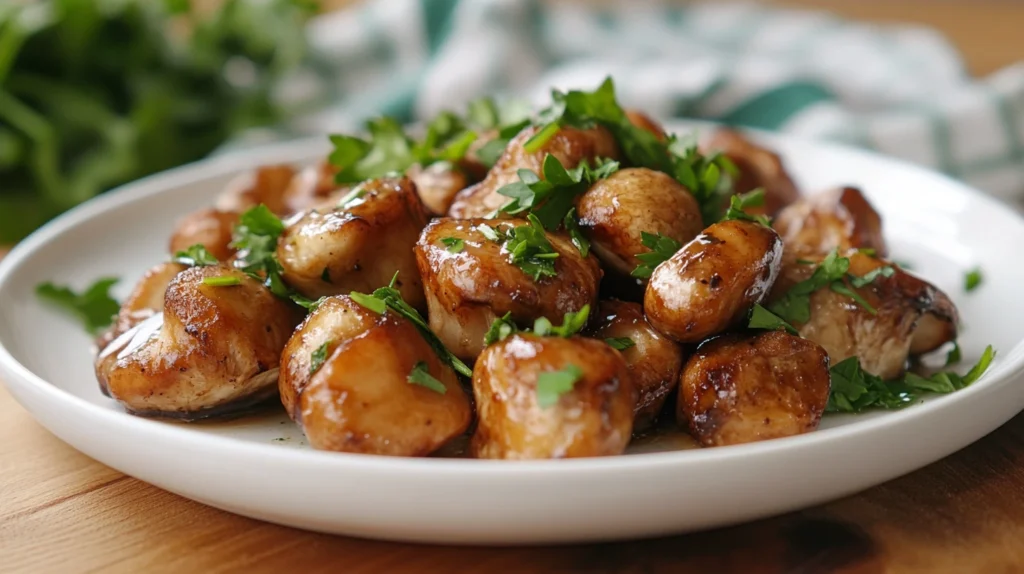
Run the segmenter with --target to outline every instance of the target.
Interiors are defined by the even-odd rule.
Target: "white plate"
[[[0,375],[18,401],[44,426],[82,452],[110,466],[167,490],[232,512],[302,528],[367,537],[450,543],[548,543],[659,535],[728,524],[781,513],[847,495],[924,466],[967,445],[999,426],[1024,407],[1024,389],[1015,376],[1024,364],[1024,299],[1016,291],[1024,282],[1019,250],[1024,243],[1024,222],[1005,207],[945,177],[875,155],[819,143],[773,138],[802,189],[815,191],[842,183],[862,186],[884,215],[887,237],[897,260],[904,260],[955,297],[967,326],[961,341],[967,358],[974,361],[988,342],[1000,352],[990,371],[972,387],[900,411],[826,418],[820,431],[797,437],[740,446],[587,459],[528,462],[393,458],[312,451],[282,414],[224,423],[186,424],[149,420],[129,415],[100,394],[92,372],[89,339],[74,322],[37,301],[32,288],[46,279],[82,285],[102,275],[122,275],[121,295],[143,271],[163,257],[169,232],[176,218],[209,202],[232,173],[263,163],[312,160],[326,151],[323,140],[292,143],[184,167],[134,183],[89,203],[56,220],[16,247],[0,265]],[[983,267],[986,279],[981,289],[968,295],[960,287],[964,270]]]

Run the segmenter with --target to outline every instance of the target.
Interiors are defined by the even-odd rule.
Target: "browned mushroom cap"
[[[817,428],[827,403],[830,390],[829,358],[823,348],[810,341],[777,330],[749,335],[732,334],[713,339],[700,346],[684,367],[678,396],[677,419],[703,446],[724,446],[796,435],[812,431]]]
[[[746,193],[758,188],[763,188],[765,192],[765,201],[763,208],[750,208],[749,212],[754,213],[773,214],[799,198],[799,191],[787,172],[780,157],[770,150],[755,144],[735,130],[719,129],[702,147],[708,152],[721,152],[736,165],[739,171],[739,176],[734,183],[735,193]]]
[[[795,256],[801,253],[816,254],[826,254],[835,249],[845,253],[851,249],[862,248],[872,248],[878,256],[885,257],[888,251],[882,232],[881,217],[858,188],[844,187],[802,198],[781,210],[772,224],[782,237],[788,253]]]

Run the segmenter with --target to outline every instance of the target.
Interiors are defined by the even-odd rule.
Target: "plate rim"
[[[0,369],[6,373],[3,382],[22,406],[18,391],[35,393],[109,425],[140,433],[158,435],[187,447],[221,451],[226,448],[236,456],[272,456],[283,464],[349,467],[355,465],[368,472],[411,472],[444,475],[533,475],[541,473],[587,473],[599,470],[636,471],[643,468],[723,462],[740,458],[769,457],[780,451],[820,448],[822,443],[849,439],[856,435],[887,432],[891,427],[905,425],[922,418],[954,413],[958,404],[1011,383],[1024,369],[1024,339],[999,355],[1007,362],[968,388],[871,419],[791,437],[722,447],[587,458],[515,461],[429,457],[394,457],[277,447],[234,437],[216,435],[101,407],[55,385],[19,362],[0,340]],[[311,162],[328,147],[325,136],[318,136],[259,146],[203,159],[125,184],[75,207],[41,227],[19,243],[0,262],[0,293],[39,248],[56,240],[69,229],[124,204],[141,201],[191,183],[227,175],[268,162]],[[911,171],[915,177],[943,179],[986,209],[1000,212],[1024,231],[1024,217],[1002,202],[948,175],[896,158],[841,144],[793,136],[739,129],[769,144],[777,142],[824,147],[831,153],[852,155],[893,168]],[[706,123],[669,121],[668,126],[691,130]]]

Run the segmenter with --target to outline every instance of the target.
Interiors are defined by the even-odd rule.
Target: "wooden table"
[[[579,570],[603,572],[775,572],[818,573],[924,572],[991,573],[1024,571],[1024,415],[1020,415],[975,445],[917,472],[861,494],[806,511],[736,527],[678,537],[615,544],[543,548],[501,549],[435,547],[375,542],[307,533],[235,516],[181,498],[121,474],[74,451],[41,428],[0,387],[0,572],[74,572],[92,570],[131,572],[325,571],[340,572],[476,572],[509,571],[556,572]],[[1024,4],[993,2],[789,0],[785,4],[834,8],[852,16],[878,20],[919,21],[945,29],[964,51],[973,72],[983,73],[1024,58],[1024,41],[1020,40]]]

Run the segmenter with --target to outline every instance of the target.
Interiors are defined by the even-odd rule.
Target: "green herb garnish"
[[[580,229],[575,207],[566,214],[563,224],[570,236],[571,241],[577,248],[581,256],[586,258],[590,251],[590,243]]]
[[[36,296],[53,303],[72,313],[79,318],[88,332],[96,334],[110,325],[120,309],[120,304],[109,293],[112,286],[118,282],[118,278],[101,278],[80,293],[76,293],[68,287],[47,282],[36,286]]]
[[[294,291],[281,279],[282,267],[275,254],[279,238],[285,228],[283,222],[263,204],[245,211],[240,217],[239,222],[233,230],[232,246],[238,249],[234,265],[251,277],[259,281],[277,297],[289,300],[311,311],[316,309],[322,299],[314,301]]]
[[[355,183],[404,172],[415,163],[424,167],[441,161],[453,163],[464,157],[469,147],[476,138],[476,132],[467,129],[463,121],[450,112],[443,112],[434,118],[427,127],[425,138],[418,142],[409,137],[394,118],[382,117],[369,120],[366,124],[368,139],[347,135],[333,135],[329,137],[335,148],[329,157],[329,162],[340,169],[335,178],[337,183]]]
[[[430,329],[428,324],[418,311],[405,302],[400,292],[394,286],[398,276],[397,271],[388,286],[376,289],[371,295],[355,292],[350,293],[350,297],[358,304],[378,314],[384,314],[389,309],[413,323],[427,342],[435,352],[442,362],[451,366],[459,373],[467,377],[472,376],[472,370],[447,349],[437,336]]]
[[[838,250],[833,250],[818,266],[809,278],[793,286],[778,300],[768,306],[770,311],[789,323],[805,323],[810,320],[810,296],[815,292],[827,286],[833,291],[852,299],[870,314],[878,313],[862,296],[846,284],[844,280],[848,280],[856,288],[865,287],[880,277],[890,277],[896,272],[891,266],[879,267],[860,277],[847,273],[850,263],[849,258],[838,256]]]
[[[220,262],[201,244],[194,244],[186,250],[176,252],[171,260],[173,262],[189,266],[214,266]]]
[[[629,337],[618,337],[614,338],[608,338],[604,339],[604,342],[613,348],[619,351],[623,351],[635,346],[635,342]]]
[[[507,232],[504,249],[508,251],[511,257],[510,261],[521,269],[535,281],[542,277],[552,277],[556,275],[554,260],[558,258],[559,254],[548,240],[543,226],[535,215],[529,214],[527,218],[529,223],[515,227]]]
[[[419,385],[427,388],[440,394],[445,394],[447,389],[443,383],[429,373],[427,365],[425,361],[418,361],[406,379],[409,383]]]
[[[953,348],[948,352],[946,357],[945,366],[950,366],[954,364],[959,363],[962,359],[962,354],[961,350],[957,341],[953,341]]]
[[[743,220],[758,223],[770,228],[771,222],[765,215],[753,215],[746,212],[748,208],[760,207],[764,205],[764,189],[757,189],[746,194],[738,195],[733,195],[730,199],[730,205],[721,221],[736,220]]]
[[[464,240],[460,238],[450,237],[445,237],[440,240],[447,248],[446,250],[451,253],[458,253],[464,250]]]
[[[511,319],[511,313],[507,313],[502,317],[495,319],[485,336],[484,343],[488,346],[504,339],[513,334],[521,332],[542,336],[569,338],[577,334],[585,327],[589,317],[590,308],[589,304],[584,306],[577,312],[569,312],[564,315],[562,324],[558,326],[553,325],[546,317],[540,317],[535,320],[532,330],[528,329],[520,330]]]
[[[782,329],[793,335],[798,335],[798,331],[791,325],[780,317],[759,304],[755,304],[751,310],[747,328],[766,330],[775,330]]]
[[[894,381],[885,381],[864,371],[856,357],[851,357],[837,364],[830,369],[831,381],[831,391],[825,412],[859,412],[869,408],[896,409],[904,407],[918,399],[921,393],[950,393],[961,389],[977,381],[988,368],[996,355],[992,347],[988,345],[979,361],[964,376],[948,371],[935,373],[927,377],[908,372],[901,379]]]
[[[538,406],[545,408],[555,405],[563,394],[570,392],[583,375],[583,370],[574,365],[568,365],[565,369],[541,373],[537,379],[536,389]]]
[[[484,342],[485,346],[489,346],[495,343],[503,340],[509,336],[519,331],[518,327],[511,320],[511,313],[509,312],[503,316],[498,318],[493,321],[489,329],[485,335]]]
[[[362,199],[367,193],[366,189],[361,186],[357,186],[350,191],[337,202],[337,209],[345,209],[358,200]]]
[[[509,203],[502,207],[500,211],[515,215],[529,213],[536,215],[546,229],[553,231],[561,226],[572,209],[575,198],[586,191],[594,182],[607,177],[619,169],[619,163],[614,161],[598,159],[592,169],[589,162],[584,161],[572,169],[566,169],[555,156],[547,154],[542,165],[543,180],[539,175],[528,169],[521,169],[517,172],[520,181],[508,184],[498,189],[497,193],[512,199]]]
[[[966,292],[971,292],[980,286],[983,280],[983,276],[980,268],[975,268],[965,274],[964,281],[964,288]]]
[[[241,284],[240,278],[236,276],[214,276],[212,277],[207,277],[203,278],[202,283],[205,285],[213,287],[221,287],[236,286]]]
[[[309,371],[310,375],[316,373],[327,359],[328,351],[332,342],[331,340],[327,340],[313,351],[310,356],[310,367]]]
[[[641,232],[641,243],[652,251],[635,255],[641,262],[630,274],[634,277],[644,279],[651,277],[655,268],[663,262],[669,259],[682,248],[682,244],[669,237],[658,234],[654,234],[646,232]]]

